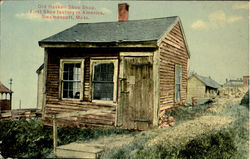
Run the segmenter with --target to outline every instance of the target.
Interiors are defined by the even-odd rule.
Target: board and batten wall
[[[166,36],[162,40],[159,46],[160,46],[160,101],[160,117],[164,114],[167,109],[177,106],[181,105],[186,102],[187,92],[187,85],[188,63],[188,59],[189,59],[187,50],[181,26],[179,22],[178,22]],[[181,75],[181,90],[180,101],[177,102],[175,99],[175,67],[176,65],[180,65],[182,70]]]

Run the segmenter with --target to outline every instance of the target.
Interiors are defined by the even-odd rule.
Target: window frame
[[[180,102],[181,101],[181,97],[182,83],[182,65],[178,64],[176,64],[175,67],[175,102]],[[180,88],[179,99],[177,99],[177,69],[179,66],[180,70],[180,83],[178,85],[180,85]]]
[[[84,65],[85,59],[60,59],[60,71],[59,84],[60,84],[59,91],[59,98],[63,100],[71,100],[78,101],[83,100],[84,94]],[[78,64],[76,63],[80,63],[80,97],[79,99],[71,98],[63,98],[63,76],[64,68],[64,64]]]
[[[90,94],[89,92],[90,96],[89,97],[92,102],[101,103],[108,103],[106,104],[116,103],[117,101],[117,84],[118,78],[117,80],[118,74],[118,59],[113,57],[101,57],[99,58],[91,58],[90,61]],[[99,64],[110,64],[108,63],[113,63],[114,65],[114,71],[113,80],[114,84],[113,91],[113,101],[99,100],[93,99],[94,87],[93,88],[94,71],[94,65]]]

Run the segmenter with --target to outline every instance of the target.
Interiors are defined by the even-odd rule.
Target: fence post
[[[53,122],[53,150],[55,156],[56,154],[57,140],[57,122],[56,115],[54,115],[52,116]]]

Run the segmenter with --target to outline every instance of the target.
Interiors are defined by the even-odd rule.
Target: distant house
[[[226,84],[225,82],[224,86],[233,87],[243,87],[244,86],[243,83],[243,79],[241,78],[242,79],[238,78],[240,79],[234,79],[226,80]]]
[[[77,118],[77,122],[87,126],[92,125],[118,126],[130,129],[144,129],[151,128],[158,125],[160,116],[164,114],[165,110],[186,103],[188,62],[190,56],[180,18],[176,16],[141,20],[127,20],[128,14],[128,4],[119,4],[119,17],[118,22],[88,23],[81,23],[40,41],[39,46],[45,48],[44,74],[46,80],[44,85],[45,89],[44,96],[43,114],[45,123],[51,124],[51,115],[66,112],[95,110],[105,108],[111,108],[110,113],[102,114],[93,114]]]
[[[188,79],[188,100],[189,100],[193,97],[199,98],[203,98],[213,96],[217,94],[218,93],[218,89],[220,86],[220,84],[219,84],[215,81],[209,77],[205,77],[197,74],[192,74]]]
[[[12,100],[12,95],[13,91],[10,90],[0,82],[0,112],[6,110],[11,110]]]
[[[243,76],[243,85],[245,86],[249,86],[250,82],[250,76]]]
[[[37,109],[41,110],[42,109],[43,99],[43,89],[44,81],[43,83],[44,79],[43,80],[44,76],[44,64],[43,64],[36,70],[37,76],[38,74],[37,87]]]
[[[238,93],[239,94],[242,90],[246,89],[243,87],[248,87],[249,85],[249,76],[243,76],[243,78],[233,79],[229,79],[231,80],[226,79],[226,83],[223,86],[223,93],[226,95],[236,95],[236,97]]]

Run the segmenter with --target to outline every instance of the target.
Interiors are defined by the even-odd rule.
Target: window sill
[[[78,102],[82,102],[84,100],[80,99],[76,99],[66,98],[60,98],[61,101],[65,101]]]
[[[117,106],[117,103],[116,103],[112,101],[98,100],[92,100],[92,103],[100,105],[111,106]]]

